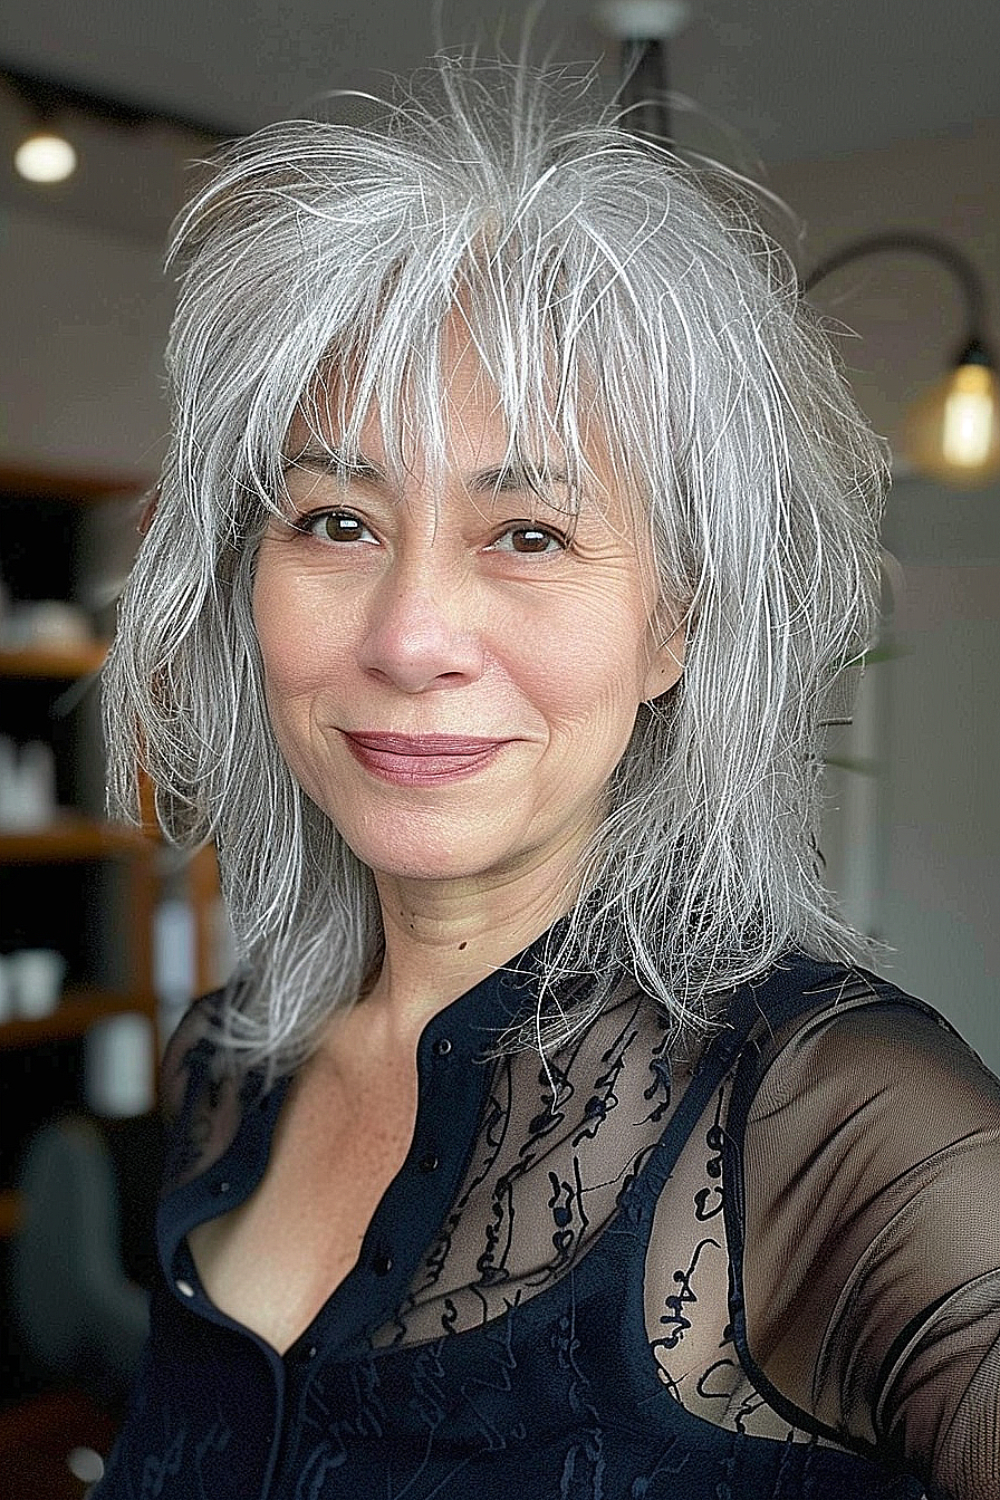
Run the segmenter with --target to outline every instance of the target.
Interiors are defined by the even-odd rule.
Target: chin
[[[376,839],[364,836],[354,837],[354,830],[341,828],[342,835],[356,856],[378,876],[419,881],[450,881],[476,878],[487,874],[494,866],[505,862],[501,850],[494,857],[484,838],[457,835],[453,832],[451,838],[406,837],[385,837],[387,830],[380,829],[382,836]]]
[[[539,844],[523,830],[498,828],[492,819],[485,825],[457,827],[453,818],[444,825],[409,827],[394,830],[383,820],[378,827],[378,837],[372,837],[372,824],[362,829],[340,826],[341,834],[354,853],[376,876],[425,882],[486,881],[503,876],[534,862]]]

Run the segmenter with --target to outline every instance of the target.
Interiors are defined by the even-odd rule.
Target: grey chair
[[[123,1249],[123,1215],[116,1155],[101,1124],[75,1115],[46,1125],[33,1137],[24,1160],[21,1184],[23,1218],[13,1249],[11,1290],[14,1310],[30,1355],[53,1381],[75,1386],[105,1405],[117,1405],[124,1399],[148,1329],[147,1294],[127,1273]],[[146,1178],[156,1185],[157,1162],[147,1162]]]

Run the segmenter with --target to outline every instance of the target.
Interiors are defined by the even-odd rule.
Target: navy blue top
[[[996,1206],[1000,1153],[1000,1087],[937,1015],[871,975],[795,957],[733,996],[726,1025],[691,1064],[678,1063],[658,1009],[625,980],[590,1031],[541,1066],[537,1054],[486,1058],[499,1030],[534,1001],[527,965],[493,975],[431,1020],[418,1042],[418,1116],[409,1155],[375,1211],[356,1265],[284,1357],[210,1303],[186,1245],[190,1228],[246,1200],[262,1177],[288,1080],[265,1092],[260,1075],[231,1078],[212,1036],[213,997],[194,1006],[170,1049],[168,1085],[183,1101],[172,1127],[168,1175],[157,1223],[162,1278],[152,1292],[151,1331],[124,1428],[94,1500],[458,1500],[468,1496],[546,1500],[913,1500],[924,1492],[978,1500],[1000,1495],[1000,1236]]]

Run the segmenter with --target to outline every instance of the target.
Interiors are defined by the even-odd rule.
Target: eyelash
[[[332,543],[363,541],[363,533],[374,539],[373,534],[368,526],[351,511],[340,508],[309,513],[296,517],[291,523],[294,530],[300,534]],[[513,546],[501,548],[500,543],[505,537],[529,536],[556,543],[556,551],[566,551],[569,545],[569,538],[553,528],[524,520],[507,523],[485,550],[492,552],[506,552],[518,556],[545,556],[556,555],[547,546],[542,550],[519,551]],[[356,523],[355,535],[337,538],[327,535],[324,539],[317,529],[335,519]],[[365,541],[364,545],[372,545],[371,541]]]

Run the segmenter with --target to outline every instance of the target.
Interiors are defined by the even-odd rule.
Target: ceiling
[[[835,157],[915,138],[953,133],[1000,114],[996,59],[1000,54],[1000,4],[995,0],[956,0],[950,7],[913,0],[692,0],[690,21],[671,46],[671,86],[680,97],[674,116],[678,140],[753,173],[758,165]],[[307,110],[328,90],[349,87],[385,93],[387,73],[410,72],[435,49],[435,31],[448,46],[481,39],[483,51],[494,51],[500,13],[507,12],[506,49],[516,49],[526,0],[346,0],[22,0],[8,5],[0,22],[0,63],[136,103],[214,123],[226,134]],[[138,161],[133,142],[96,139],[89,155],[101,165],[62,190],[48,191],[47,203],[120,232],[159,239],[178,193],[163,191],[161,180],[179,154],[194,155],[198,143],[150,139],[144,159]],[[590,0],[547,0],[536,22],[535,56],[551,47],[559,59],[603,60],[604,71],[615,77],[617,47],[595,26]],[[0,192],[7,200],[38,207],[37,188],[27,196],[8,168]]]
[[[693,0],[691,20],[674,45],[674,86],[728,126],[746,134],[769,161],[831,156],[921,135],[945,133],[1000,112],[1000,7],[995,0],[954,0],[951,5],[915,0]],[[0,58],[129,98],[245,129],[302,109],[314,95],[332,87],[378,87],[384,71],[410,71],[434,49],[434,10],[444,9],[439,31],[446,45],[495,35],[502,9],[515,19],[506,32],[516,40],[525,1],[467,0],[436,5],[433,0],[21,0],[7,6],[0,27]],[[560,57],[595,58],[608,43],[590,19],[594,6],[586,0],[549,0],[537,25],[544,44],[555,38]]]

